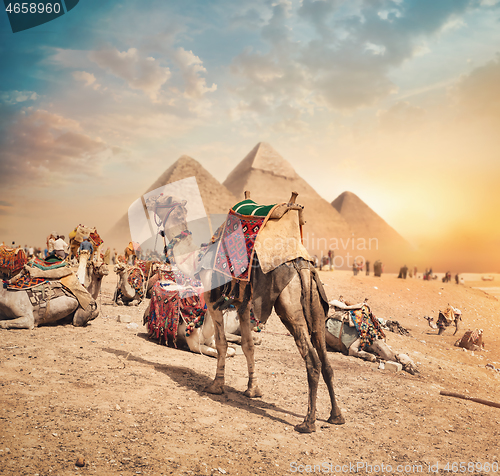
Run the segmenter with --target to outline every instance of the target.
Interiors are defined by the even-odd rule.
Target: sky
[[[355,193],[401,234],[424,253],[433,269],[487,272],[500,271],[500,0],[254,0],[250,2],[180,0],[81,0],[76,7],[56,20],[13,34],[5,11],[0,11],[0,242],[40,245],[51,230],[68,234],[79,222],[107,232],[154,180],[184,153],[194,158],[221,182],[259,141],[269,142],[321,196],[330,202],[346,190]]]

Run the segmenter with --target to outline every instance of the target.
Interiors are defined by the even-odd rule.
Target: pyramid
[[[349,225],[353,233],[357,243],[364,241],[369,249],[366,252],[366,257],[371,260],[380,259],[394,271],[404,264],[411,265],[416,258],[415,251],[410,243],[406,240],[384,220],[356,195],[354,193],[346,191],[337,197],[331,204],[334,209],[337,210]]]
[[[304,211],[306,223],[303,230],[304,244],[310,253],[319,256],[326,254],[333,239],[346,239],[352,236],[350,227],[343,217],[306,182],[298,175],[290,164],[276,151],[268,143],[258,143],[227,177],[223,184],[239,201],[243,199],[245,191],[250,191],[253,200],[261,204],[269,204],[287,202],[290,198],[292,191],[298,192],[297,202],[305,207]]]
[[[238,200],[204,168],[195,160],[187,155],[183,155],[162,174],[144,193],[147,193],[167,184],[190,177],[195,176],[206,211],[208,215],[218,214],[226,214],[231,207]],[[108,238],[119,251],[125,247],[130,240],[130,235],[128,219],[128,213],[125,213],[123,217],[119,220],[110,232]]]

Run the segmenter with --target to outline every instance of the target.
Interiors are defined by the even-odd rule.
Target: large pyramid
[[[354,235],[357,246],[361,246],[362,242],[366,244],[367,249],[365,254],[368,259],[373,260],[380,259],[386,263],[394,271],[405,263],[409,266],[413,265],[416,257],[415,251],[410,243],[406,240],[384,220],[365,203],[358,197],[354,193],[346,191],[337,197],[331,204],[335,208],[349,225]]]
[[[204,168],[195,160],[187,155],[183,155],[162,174],[144,193],[152,191],[166,184],[194,176],[197,182],[206,212],[210,215],[217,214],[226,214],[229,209],[237,202],[237,199]],[[123,217],[119,220],[110,232],[109,240],[120,250],[125,247],[130,240],[130,235],[128,219],[128,215],[126,212]]]
[[[252,150],[236,167],[222,184],[239,200],[243,200],[245,190],[250,191],[252,199],[261,204],[269,204],[289,201],[292,190],[298,192],[297,202],[305,207],[305,218],[307,222],[304,228],[304,244],[311,254],[321,255],[327,253],[329,246],[336,243],[340,239],[345,240],[353,235],[350,228],[342,216],[306,182],[300,177],[286,160],[267,143],[259,143]],[[336,250],[335,254],[343,255],[345,250]]]

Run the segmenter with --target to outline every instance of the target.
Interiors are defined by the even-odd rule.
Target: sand
[[[273,315],[262,334],[264,343],[256,349],[256,362],[264,397],[250,400],[242,395],[246,387],[246,364],[243,354],[227,360],[226,395],[214,396],[202,391],[215,375],[215,359],[159,345],[149,340],[141,321],[146,302],[137,308],[113,307],[110,300],[117,280],[112,273],[104,280],[100,316],[87,327],[54,326],[15,331],[0,330],[0,475],[157,475],[164,474],[187,475],[280,475],[313,471],[341,475],[357,467],[359,474],[369,474],[369,466],[380,474],[414,474],[439,468],[439,474],[451,474],[453,462],[477,462],[484,466],[476,474],[488,474],[485,464],[499,461],[500,409],[438,395],[441,389],[499,402],[498,390],[500,373],[484,368],[488,362],[500,368],[499,300],[481,290],[438,281],[425,282],[420,279],[399,280],[394,274],[375,278],[338,271],[320,273],[328,295],[357,301],[368,298],[375,316],[395,319],[411,331],[411,338],[388,333],[387,342],[395,349],[406,353],[416,362],[421,374],[393,373],[356,358],[328,353],[335,371],[335,387],[347,424],[338,427],[327,424],[330,403],[324,382],[319,387],[317,432],[307,435],[295,433],[292,427],[303,420],[307,403],[307,385],[304,366],[293,341],[277,317]],[[473,353],[455,348],[451,330],[438,337],[422,316],[437,316],[438,309],[450,303],[463,311],[464,328],[484,328],[487,352]],[[78,458],[84,458],[84,467],[75,467]],[[465,465],[467,474],[474,467]]]

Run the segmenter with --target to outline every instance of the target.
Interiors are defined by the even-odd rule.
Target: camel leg
[[[247,361],[248,375],[248,382],[247,389],[244,393],[245,396],[252,398],[261,397],[262,393],[258,385],[255,369],[254,350],[254,343],[252,335],[252,330],[250,326],[250,310],[248,307],[243,314],[239,316],[240,320],[241,340],[241,345]]]
[[[301,282],[297,274],[281,293],[276,302],[275,307],[276,312],[287,329],[294,337],[298,350],[305,362],[307,373],[309,390],[308,407],[307,414],[303,422],[295,427],[295,430],[302,433],[310,433],[315,431],[317,389],[321,370],[321,362],[316,351],[313,346],[309,337],[308,328],[303,312],[300,300],[301,292]]]
[[[205,388],[205,391],[212,394],[220,394],[224,393],[225,371],[225,362],[228,346],[225,336],[223,315],[221,311],[211,309],[210,312],[214,324],[216,348],[217,350],[217,366],[216,375],[213,382]],[[210,304],[210,291],[205,292],[205,301]],[[213,303],[208,305],[212,307]]]
[[[0,320],[0,328],[5,329],[34,329],[34,320],[33,311],[23,316],[15,319],[9,320]]]
[[[353,342],[349,348],[349,356],[354,356],[371,362],[375,362],[376,360],[376,356],[368,352],[359,349],[360,344],[362,339],[358,338],[355,342]]]
[[[327,421],[332,424],[340,425],[346,422],[336,401],[333,382],[334,374],[332,367],[328,358],[325,335],[326,331],[324,321],[325,321],[324,312],[322,308],[318,293],[316,291],[312,298],[312,308],[313,330],[311,337],[312,343],[316,350],[320,359],[322,375],[328,389],[331,402],[331,411],[329,419]],[[317,286],[313,284],[315,291]]]
[[[33,311],[33,307],[25,291],[7,291],[0,288],[0,294],[1,298],[0,303],[0,316],[9,319],[4,320],[0,320],[0,328],[7,329],[33,329],[35,326],[35,320]]]

